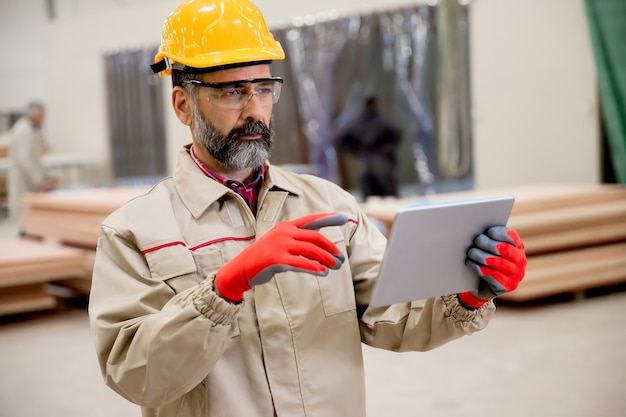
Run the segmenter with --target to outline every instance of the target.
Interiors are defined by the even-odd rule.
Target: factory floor
[[[524,305],[501,303],[491,324],[483,331],[430,352],[398,354],[364,347],[369,417],[407,416],[426,417],[531,417],[626,417],[626,290],[621,286],[573,296],[567,295]],[[92,346],[86,308],[79,303],[70,303],[52,311],[0,318],[0,417],[110,417],[139,417],[139,408],[121,398],[102,383]],[[10,224],[0,221],[0,236],[14,233]]]

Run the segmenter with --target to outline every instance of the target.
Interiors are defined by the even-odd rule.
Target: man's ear
[[[179,86],[175,86],[172,91],[172,105],[177,117],[184,125],[191,126],[192,121],[193,117],[193,104],[191,95],[183,88]]]

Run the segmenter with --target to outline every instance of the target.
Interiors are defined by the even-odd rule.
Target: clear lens
[[[267,106],[276,103],[279,99],[283,80],[279,77],[271,77],[269,78],[258,78],[235,81],[223,83],[211,83],[193,79],[184,79],[181,84],[190,84],[202,86],[209,89],[208,100],[215,105],[224,108],[241,110],[247,106],[255,95],[262,106]]]
[[[262,106],[268,106],[277,102],[280,96],[282,83],[277,80],[263,80],[265,81],[237,84],[220,87],[209,87],[209,101],[217,106],[230,109],[236,109],[240,110],[246,107],[251,100],[253,96],[256,96]]]

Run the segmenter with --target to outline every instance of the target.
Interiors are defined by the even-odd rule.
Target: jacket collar
[[[183,147],[179,153],[173,176],[175,187],[182,201],[194,218],[200,217],[209,206],[227,194],[237,194],[231,190],[205,175],[192,159],[189,153],[190,144]],[[266,163],[266,172],[263,187],[271,191],[280,190],[299,196],[303,194],[303,189],[293,181],[292,174],[279,167]],[[261,192],[260,197],[265,193]]]

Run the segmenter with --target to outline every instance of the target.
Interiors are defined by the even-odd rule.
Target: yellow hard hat
[[[282,60],[285,56],[283,49],[270,32],[262,15],[256,6],[247,0],[187,0],[171,12],[164,22],[160,46],[152,68],[155,73],[171,74],[171,69],[204,69],[263,61]]]

